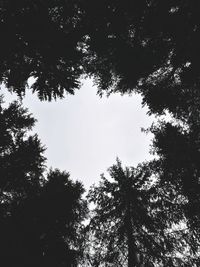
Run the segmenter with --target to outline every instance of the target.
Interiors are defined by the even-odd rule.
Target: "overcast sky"
[[[127,96],[129,95],[122,96],[119,94],[113,94],[108,98],[105,96],[101,98],[96,95],[97,90],[93,85],[91,80],[85,80],[82,87],[74,96],[68,95],[63,99],[51,102],[40,102],[35,94],[28,93],[23,102],[25,107],[28,107],[30,111],[38,121],[34,130],[39,136],[42,142],[47,148],[45,155],[47,158],[47,166],[63,170],[70,171],[71,178],[81,180],[87,188],[99,179],[101,173],[105,173],[108,167],[115,163],[116,157],[120,158],[124,165],[135,166],[139,163],[153,157],[149,155],[149,146],[152,136],[141,132],[141,127],[147,128],[151,125],[153,118],[147,115],[147,109],[141,107],[141,97],[138,95]],[[7,101],[12,98],[7,97]]]

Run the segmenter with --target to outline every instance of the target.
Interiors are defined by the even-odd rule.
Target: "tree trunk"
[[[133,229],[131,221],[131,215],[130,208],[131,208],[129,204],[127,208],[126,224],[127,236],[128,254],[128,267],[139,267],[138,263],[139,264],[137,256],[137,248],[134,241],[133,234]]]

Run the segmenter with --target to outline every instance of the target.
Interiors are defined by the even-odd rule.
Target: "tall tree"
[[[199,173],[200,173],[199,164],[199,142],[198,121],[189,127],[187,124],[182,124],[161,122],[151,127],[151,131],[154,133],[153,152],[157,154],[158,158],[155,162],[157,176],[163,182],[160,184],[171,183],[186,197],[187,201],[184,206],[184,210],[187,221],[187,225],[194,238],[191,242],[192,249],[191,254],[196,253],[198,256],[198,251],[200,236],[200,230],[199,226],[200,216],[199,210],[200,200]]]
[[[26,198],[27,193],[36,193],[40,186],[40,180],[45,167],[45,158],[43,154],[44,150],[45,150],[37,136],[28,134],[29,131],[31,130],[35,123],[35,119],[28,113],[27,109],[25,109],[17,102],[12,103],[6,108],[3,107],[3,100],[1,97],[0,104],[0,175],[0,183],[1,197],[3,197],[7,194],[9,200],[9,192],[13,192],[11,199],[14,197],[22,197]]]
[[[82,256],[81,244],[82,240],[82,230],[83,226],[82,221],[84,220],[87,210],[86,202],[81,198],[84,191],[82,184],[78,182],[74,182],[69,178],[69,174],[58,170],[54,170],[49,172],[43,185],[40,189],[39,194],[33,197],[20,202],[17,207],[14,207],[12,217],[12,221],[19,226],[18,230],[26,241],[21,240],[22,247],[26,246],[28,253],[25,258],[27,262],[31,259],[35,259],[32,262],[33,266],[59,266],[77,266],[79,260]]]
[[[28,133],[33,127],[35,120],[17,101],[10,104],[7,108],[0,104],[0,235],[1,265],[10,267],[22,266],[46,266],[59,267],[72,264],[76,265],[81,256],[82,229],[83,227],[82,222],[86,216],[87,210],[86,202],[82,197],[84,189],[81,183],[72,181],[68,173],[57,170],[51,170],[46,174],[44,150],[36,134],[33,136]]]
[[[127,168],[123,169],[120,160],[109,169],[110,178],[106,178],[102,176],[99,186],[93,187],[89,193],[89,199],[95,206],[89,227],[91,236],[91,241],[94,245],[91,251],[91,257],[89,257],[92,266],[156,266],[157,263],[160,266],[189,266],[186,264],[191,264],[190,259],[186,257],[179,258],[177,253],[184,254],[186,247],[187,234],[183,235],[180,230],[175,234],[172,230],[173,224],[178,225],[184,218],[184,214],[181,203],[184,199],[184,195],[178,194],[173,185],[160,187],[160,185],[156,184],[155,177],[152,181],[153,173],[150,166],[141,165],[136,168]]]

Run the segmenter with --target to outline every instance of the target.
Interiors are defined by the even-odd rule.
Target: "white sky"
[[[123,165],[136,166],[138,163],[153,158],[149,154],[149,146],[152,136],[141,132],[141,127],[148,128],[151,124],[154,118],[147,115],[147,109],[141,107],[141,97],[137,95],[128,96],[128,95],[113,94],[108,98],[105,96],[101,98],[96,95],[97,89],[93,87],[91,80],[85,80],[82,87],[74,96],[67,95],[64,99],[50,102],[40,102],[36,95],[28,93],[23,101],[24,104],[38,121],[33,131],[38,133],[40,139],[47,148],[45,155],[47,158],[47,166],[63,170],[70,171],[71,178],[81,180],[87,189],[94,183],[98,182],[101,173],[106,172],[107,168],[114,164],[117,156],[122,161]],[[7,96],[6,101],[12,97]]]

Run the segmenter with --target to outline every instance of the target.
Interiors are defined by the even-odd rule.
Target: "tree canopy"
[[[116,164],[109,168],[110,177],[108,179],[103,175],[99,184],[91,189],[88,196],[89,200],[94,203],[94,209],[92,213],[89,227],[90,249],[87,253],[91,266],[166,266],[187,266],[196,264],[191,253],[186,252],[190,247],[190,235],[184,230],[180,229],[185,219],[183,205],[186,200],[179,190],[169,183],[164,185],[154,176],[154,169],[149,165],[140,165],[136,168],[123,168],[121,163],[118,159]],[[174,231],[176,227],[181,230]]]
[[[0,2],[0,23],[1,41],[0,64],[0,82],[5,84],[9,90],[15,92],[22,97],[26,89],[30,77],[34,78],[32,89],[42,101],[64,96],[65,92],[72,94],[80,85],[80,78],[84,75],[94,78],[99,94],[116,92],[125,93],[138,92],[143,96],[143,103],[149,107],[149,113],[160,115],[170,112],[171,122],[160,121],[149,129],[154,135],[152,150],[159,157],[141,169],[127,169],[123,170],[119,162],[109,169],[113,183],[103,176],[101,184],[90,191],[90,200],[97,204],[93,225],[97,240],[104,237],[105,255],[99,254],[100,260],[120,259],[129,254],[127,247],[131,247],[130,252],[141,250],[149,256],[145,258],[147,264],[158,262],[168,266],[180,265],[161,256],[164,251],[177,250],[177,236],[169,240],[165,235],[171,221],[177,223],[183,218],[188,227],[191,237],[187,239],[191,254],[198,255],[199,237],[200,206],[199,179],[200,124],[199,83],[200,79],[199,60],[200,4],[194,0],[147,0],[125,1],[115,0],[69,0],[35,1],[25,0],[17,1],[5,0]],[[30,266],[29,258],[34,259],[33,266],[61,266],[71,259],[73,263],[80,253],[78,241],[81,236],[81,221],[87,212],[86,203],[82,200],[83,188],[81,183],[71,181],[68,173],[55,170],[45,175],[45,166],[44,149],[37,135],[31,136],[26,133],[33,127],[35,120],[16,102],[5,108],[0,104],[0,207],[2,240],[1,249],[9,267],[17,264],[21,266]],[[143,178],[146,173],[148,177],[157,177],[159,183],[152,194],[152,187],[146,188]],[[120,252],[113,247],[116,243],[123,248]],[[128,261],[131,265],[135,259],[131,253]],[[126,208],[133,205],[134,210]]]
[[[46,173],[44,152],[44,148],[36,135],[33,136],[28,133],[34,125],[35,120],[17,101],[10,104],[7,108],[0,104],[0,208],[0,236],[1,264],[8,267],[21,266],[47,266],[58,267],[65,266],[69,264],[77,264],[78,259],[82,257],[82,223],[86,216],[87,212],[87,206],[86,202],[82,197],[84,190],[83,185],[79,182],[75,182],[70,179],[69,173],[56,170],[51,170]]]
[[[121,0],[97,1],[88,0],[36,1],[25,0],[14,2],[10,0],[5,0],[0,3],[0,28],[2,37],[0,63],[1,63],[0,80],[6,83],[8,87],[20,94],[24,92],[28,77],[35,77],[36,79],[32,86],[33,90],[38,92],[40,99],[50,99],[54,97],[62,97],[65,91],[72,93],[79,87],[79,79],[82,74],[94,76],[101,92],[105,90],[109,91],[130,92],[134,90],[141,92],[144,98],[144,103],[148,104],[152,112],[160,113],[167,109],[181,117],[194,101],[190,96],[195,94],[196,102],[199,98],[198,89],[199,72],[198,68],[199,42],[199,18],[198,14],[199,4],[195,1],[186,0],[182,1],[136,0],[138,1]]]

